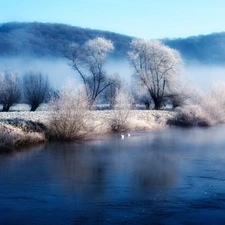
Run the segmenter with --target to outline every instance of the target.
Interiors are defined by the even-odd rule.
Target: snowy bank
[[[0,150],[8,150],[22,146],[27,145],[35,144],[48,141],[49,139],[49,122],[51,118],[52,113],[45,108],[41,108],[37,111],[33,112],[28,111],[26,107],[24,110],[18,110],[18,111],[14,109],[10,112],[0,112]],[[145,130],[161,129],[167,127],[167,121],[174,118],[174,112],[161,110],[160,111],[150,110],[130,110],[126,123],[125,129],[130,132],[134,131]],[[117,111],[111,110],[97,110],[95,111],[90,111],[88,115],[89,115],[90,119],[90,125],[92,132],[91,136],[93,139],[95,135],[103,134],[112,132],[110,127],[110,123],[114,118]]]

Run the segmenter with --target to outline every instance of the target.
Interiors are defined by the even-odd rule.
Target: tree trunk
[[[8,112],[11,106],[11,104],[3,104],[3,108],[2,111],[4,112]]]
[[[90,99],[89,102],[89,110],[92,110],[94,107],[95,99]]]
[[[162,102],[161,98],[152,98],[154,103],[154,109],[156,110],[160,110],[162,106],[163,100]]]
[[[148,110],[150,109],[150,104],[147,102],[145,102],[145,109]]]
[[[157,101],[155,104],[154,110],[155,109],[156,110],[160,110],[161,107],[160,106]]]
[[[38,108],[39,104],[33,104],[35,105],[31,105],[31,107],[30,111],[34,111]]]

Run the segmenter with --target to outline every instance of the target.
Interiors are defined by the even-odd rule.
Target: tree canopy
[[[86,88],[88,99],[89,99],[90,107],[92,107],[95,102],[100,94],[102,94],[104,90],[113,84],[114,80],[110,79],[104,66],[106,59],[108,55],[114,48],[113,43],[109,40],[104,39],[106,38],[97,37],[97,38],[89,40],[84,45],[80,46],[74,44],[65,49],[64,53],[65,57],[73,63],[71,65],[80,76],[81,79]]]
[[[172,86],[176,84],[176,80],[179,75],[180,71],[181,58],[179,54],[176,50],[170,48],[164,45],[159,41],[152,41],[146,40],[134,39],[131,43],[131,49],[128,54],[131,64],[134,69],[134,74],[141,87],[146,89],[154,103],[155,109],[159,109],[164,105],[165,101],[170,95],[170,91]]]

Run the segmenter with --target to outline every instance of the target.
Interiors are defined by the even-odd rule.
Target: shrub
[[[62,89],[59,93],[59,97],[52,100],[51,103],[51,107],[53,111],[49,126],[50,128],[50,137],[57,140],[67,141],[85,139],[90,133],[90,129],[88,128],[89,114],[89,104],[84,87],[76,89],[74,82],[68,82]]]
[[[0,124],[0,134],[1,132],[0,139],[0,150],[3,151],[13,150],[14,149],[23,146],[37,144],[42,143],[46,141],[45,135],[43,133],[33,132],[25,132],[20,129],[21,128],[16,128],[10,125],[6,125]]]
[[[20,128],[22,131],[29,132],[34,132],[45,133],[47,130],[47,128],[43,123],[35,121],[22,119],[20,118],[13,118],[11,119],[1,119],[0,121],[4,122],[5,124],[9,124],[13,126],[14,127]]]
[[[211,120],[211,124],[213,125],[223,123],[225,122],[225,83],[222,82],[218,83],[213,83],[208,93],[206,93],[205,97],[203,98],[202,105],[201,103],[203,109],[207,115],[207,117]]]
[[[183,107],[178,107],[176,110],[177,115],[176,116],[174,120],[169,120],[168,123],[173,125],[190,126],[209,126],[210,124],[210,122],[207,117],[205,113],[200,106],[196,105],[192,105],[181,108]]]
[[[212,126],[218,124],[224,123],[225,121],[225,83],[221,82],[217,83],[213,83],[211,87],[208,92],[204,93],[200,91],[196,91],[191,100],[192,100],[190,104],[183,107],[179,107],[176,111],[177,113],[176,120],[174,121],[170,121],[170,122],[181,125],[185,125]]]
[[[132,99],[131,95],[124,90],[123,89],[119,89],[121,90],[118,90],[116,95],[114,108],[113,109],[113,115],[111,120],[110,123],[111,128],[113,132],[124,131],[128,129],[128,126],[127,121],[130,111],[132,107]]]

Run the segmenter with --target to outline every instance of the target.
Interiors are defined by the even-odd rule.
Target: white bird
[[[124,139],[124,135],[122,133],[121,135],[121,139]]]
[[[131,136],[129,132],[127,135],[129,138]]]

